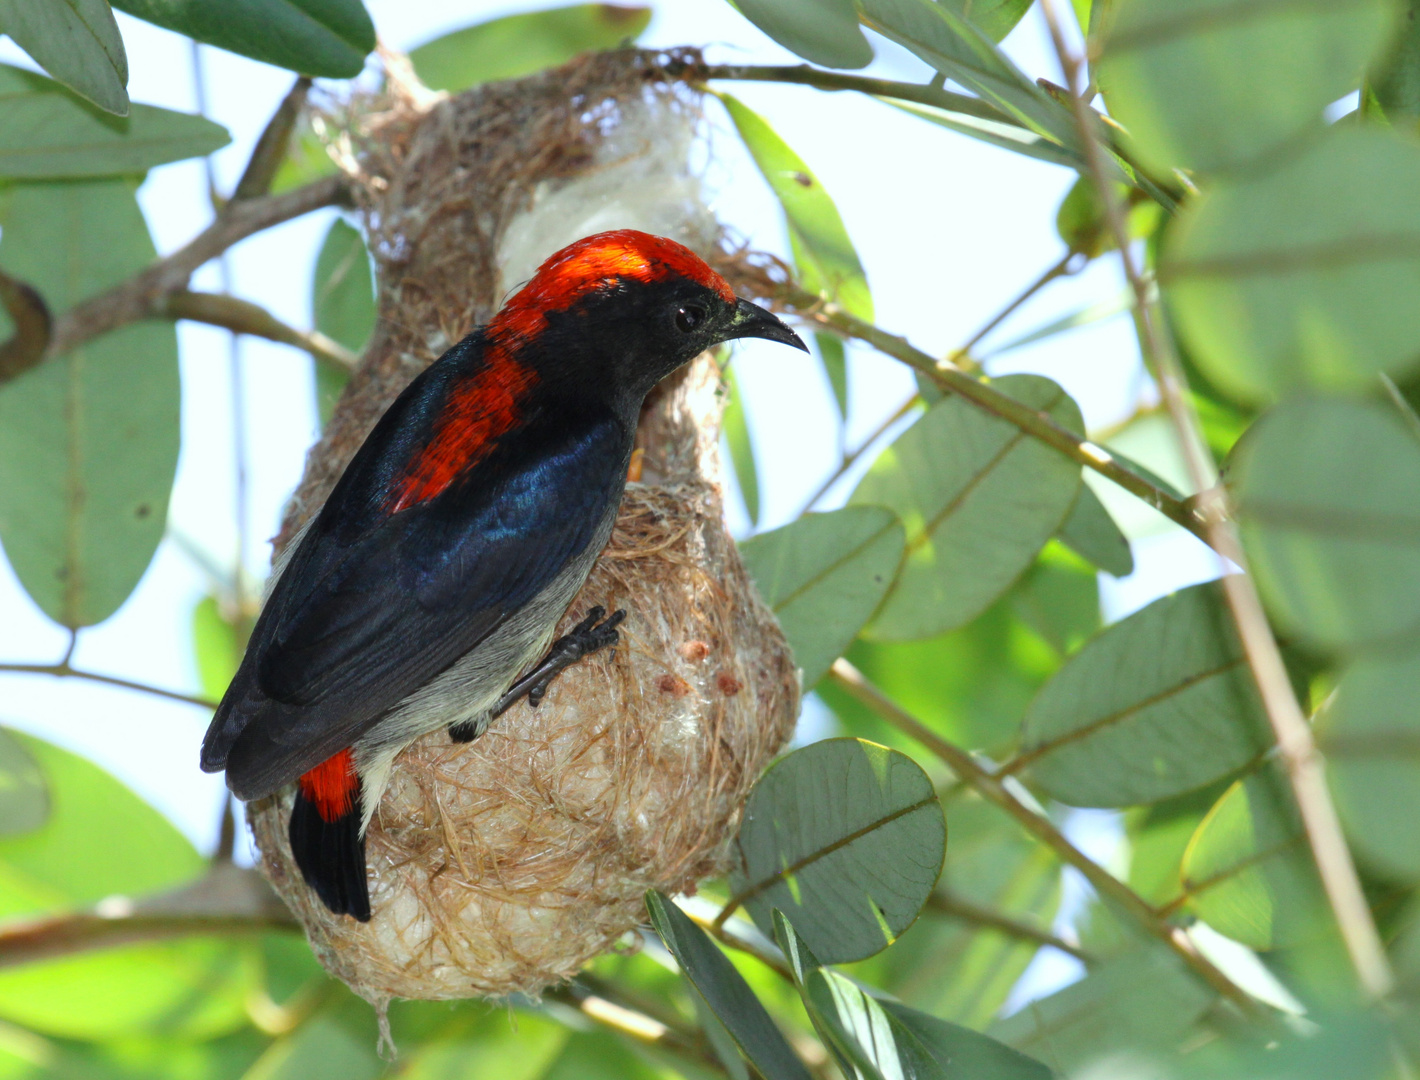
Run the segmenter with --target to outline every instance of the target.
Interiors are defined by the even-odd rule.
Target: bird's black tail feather
[[[367,882],[364,839],[360,832],[361,812],[359,799],[355,799],[349,810],[332,821],[325,821],[314,803],[306,798],[298,786],[289,824],[289,839],[294,858],[307,884],[333,913],[350,915],[363,923],[370,920],[370,906]]]

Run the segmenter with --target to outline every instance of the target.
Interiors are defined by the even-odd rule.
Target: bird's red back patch
[[[590,235],[567,246],[545,261],[531,280],[505,304],[487,326],[482,366],[451,393],[436,422],[432,436],[392,488],[388,510],[394,513],[437,496],[492,449],[498,438],[518,425],[523,398],[537,381],[536,371],[519,361],[519,352],[543,332],[547,313],[565,310],[583,297],[630,280],[649,284],[681,276],[711,289],[728,303],[735,303],[735,295],[725,279],[687,247],[669,239],[634,230],[617,230]]]

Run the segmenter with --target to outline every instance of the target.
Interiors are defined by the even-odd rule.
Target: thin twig
[[[971,351],[979,342],[1040,290],[1059,278],[1075,274],[1089,260],[1076,258],[1082,254],[1071,249],[1056,263],[1050,267],[980,328],[977,332],[962,345],[947,356],[950,361],[960,366],[965,361],[975,364],[971,359]]]
[[[67,663],[51,664],[0,663],[0,673],[31,674],[74,678],[144,693],[209,709],[215,709],[217,702],[202,697],[181,693],[142,683],[74,668]]]
[[[294,917],[256,870],[227,864],[214,865],[202,879],[174,891],[142,898],[109,897],[89,910],[57,916],[13,919],[0,923],[0,968],[125,944],[217,933],[238,933],[297,928]]]
[[[1119,462],[1108,450],[1060,425],[1047,413],[1032,408],[994,389],[989,382],[967,373],[947,360],[938,360],[911,345],[906,339],[891,334],[844,311],[841,307],[793,284],[780,286],[777,298],[804,318],[846,336],[857,338],[930,377],[940,388],[960,395],[1076,461],[1111,480],[1205,542],[1210,542],[1202,518],[1187,504]]]
[[[1008,936],[1039,945],[1054,948],[1087,964],[1094,963],[1096,959],[1079,947],[1049,932],[974,903],[954,894],[936,891],[927,899],[926,910],[999,931]]]
[[[1076,868],[1102,897],[1112,902],[1119,910],[1133,919],[1143,930],[1166,945],[1202,980],[1251,1016],[1265,1015],[1260,1005],[1196,950],[1181,929],[1171,925],[1132,889],[1081,852],[1051,822],[1023,802],[1008,788],[1008,782],[997,778],[976,762],[969,753],[944,739],[896,703],[846,661],[839,658],[830,669],[829,677],[849,695],[875,712],[881,718],[937,755],[964,783],[1016,820],[1033,836],[1054,851],[1066,863]]]
[[[303,331],[285,324],[258,305],[231,295],[179,290],[160,298],[155,305],[154,314],[161,317],[199,322],[297,347],[316,357],[350,370],[358,366],[359,358],[344,346],[318,331]]]
[[[708,1071],[714,1075],[729,1078],[725,1068],[708,1045],[682,1023],[672,1027],[632,1007],[612,984],[601,983],[598,992],[575,980],[568,984],[543,991],[543,998],[574,1009],[597,1023],[632,1039],[648,1048],[688,1064],[693,1068],[691,1075],[701,1075]]]
[[[914,393],[888,417],[852,451],[843,456],[839,466],[830,476],[826,478],[814,493],[805,503],[797,516],[809,511],[826,495],[828,491],[842,479],[852,467],[882,436],[916,407],[920,401],[920,396]]]
[[[1394,987],[1394,978],[1324,778],[1324,768],[1306,717],[1294,693],[1246,561],[1223,486],[1215,484],[1216,466],[1191,404],[1185,376],[1131,246],[1123,213],[1104,167],[1095,117],[1078,92],[1082,63],[1066,43],[1054,0],[1042,0],[1042,10],[1072,98],[1086,159],[1136,301],[1135,318],[1141,346],[1159,382],[1161,394],[1180,439],[1191,478],[1200,493],[1196,501],[1209,545],[1245,572],[1223,575],[1224,593],[1268,716],[1296,799],[1318,871],[1361,986],[1374,999],[1386,997]]]
[[[311,77],[300,76],[275,111],[255,145],[246,167],[232,194],[232,200],[250,199],[267,195],[277,171],[287,155],[292,134],[312,83]]]
[[[280,195],[229,202],[210,226],[182,248],[116,286],[73,307],[56,320],[48,355],[59,355],[100,334],[154,314],[160,297],[185,288],[192,272],[242,240],[258,232],[326,206],[345,204],[350,196],[345,178],[333,175]]]

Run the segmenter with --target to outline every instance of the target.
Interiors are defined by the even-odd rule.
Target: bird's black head
[[[607,392],[636,407],[654,384],[703,351],[735,338],[758,337],[807,349],[799,337],[772,313],[735,295],[723,278],[690,250],[673,241],[634,230],[618,230],[585,237],[548,259],[529,283],[507,303],[487,328],[491,337],[503,339],[523,360],[536,366],[542,376],[594,392]]]

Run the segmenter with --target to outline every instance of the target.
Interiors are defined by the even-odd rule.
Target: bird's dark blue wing
[[[379,519],[362,531],[349,528],[348,514],[364,514],[372,498],[357,482],[338,486],[270,595],[238,675],[221,704],[204,743],[203,767],[227,769],[229,786],[244,799],[268,794],[354,741],[385,712],[474,648],[506,619],[540,593],[592,539],[621,496],[631,434],[613,415],[585,416],[562,410],[555,416],[543,415],[501,440],[498,449],[455,485],[430,501]]]

